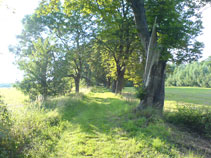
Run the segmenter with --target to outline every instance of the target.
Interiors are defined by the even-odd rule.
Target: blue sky
[[[9,54],[8,47],[10,45],[14,45],[16,42],[16,35],[20,34],[22,27],[21,21],[24,16],[24,15],[33,13],[33,10],[37,7],[39,0],[4,0],[5,2],[0,7],[0,22],[1,20],[0,29],[0,76],[0,83],[13,83],[18,80],[22,80],[22,74],[13,63],[14,61],[14,55],[10,53]],[[205,46],[203,53],[203,59],[208,58],[206,57],[211,56],[211,22],[210,18],[211,14],[211,7],[206,7],[208,8],[203,9],[203,24],[205,28],[203,31],[203,35],[199,37],[199,40],[204,42]],[[9,9],[7,7],[8,5]]]

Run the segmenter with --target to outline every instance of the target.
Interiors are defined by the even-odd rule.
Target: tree
[[[44,40],[40,39],[39,38],[37,42],[33,42],[34,48],[36,50],[33,50],[30,55],[29,53],[28,55],[21,58],[17,61],[18,64],[20,69],[24,71],[24,78],[17,86],[25,93],[30,95],[31,99],[34,99],[38,96],[41,95],[45,101],[47,97],[47,96],[51,95],[53,91],[51,91],[51,85],[53,81],[54,83],[55,76],[53,76],[53,71],[55,71],[54,67],[55,61],[54,63],[55,51],[55,46],[51,44],[50,43],[49,39],[48,38]],[[55,79],[59,80],[59,77]]]
[[[164,92],[165,70],[167,61],[169,61],[196,60],[200,57],[200,50],[203,45],[194,39],[201,33],[202,25],[200,12],[197,10],[201,7],[201,3],[194,2],[190,0],[127,0],[128,4],[132,7],[136,22],[138,33],[141,40],[140,44],[143,48],[143,59],[145,66],[145,71],[143,77],[143,93],[138,110],[150,106],[154,107],[162,111],[164,102]],[[102,19],[107,18],[110,12],[117,10],[119,0],[118,1],[92,0],[72,0],[70,1],[66,0],[64,4],[67,14],[71,14],[71,10],[75,8],[80,8],[81,13],[86,13],[97,16],[97,18]],[[56,10],[56,5],[57,1],[51,0],[50,3],[45,3],[46,1],[42,3],[44,9],[50,12],[52,10]],[[192,58],[191,54],[194,54],[194,58]]]
[[[185,1],[177,0],[179,1],[165,0],[151,0],[147,1],[143,0],[128,0],[132,7],[135,16],[137,29],[138,30],[142,45],[144,48],[146,64],[145,63],[144,81],[143,88],[144,94],[138,109],[139,110],[145,107],[150,106],[157,108],[162,112],[164,103],[164,93],[165,72],[166,62],[170,59],[175,59],[174,55],[177,57],[186,55],[192,53],[200,54],[200,51],[190,51],[191,49],[195,49],[199,50],[201,47],[203,45],[196,41],[193,41],[194,37],[200,34],[202,28],[201,21],[201,17],[197,10],[200,6],[197,5],[197,3],[190,1]]]
[[[35,99],[37,95],[42,95],[45,100],[48,95],[55,95],[64,94],[69,87],[68,80],[64,76],[61,70],[64,66],[64,60],[65,54],[61,52],[61,51],[57,43],[56,39],[51,36],[51,38],[47,37],[51,35],[47,27],[41,23],[41,19],[33,15],[31,16],[26,16],[23,20],[24,29],[21,34],[17,36],[18,44],[15,46],[9,48],[11,52],[15,53],[16,57],[16,63],[19,67],[24,73],[24,80],[17,84],[17,85],[21,90],[30,95],[31,99]]]
[[[117,93],[121,93],[124,86],[125,72],[126,72],[131,55],[137,54],[141,49],[138,43],[138,38],[133,17],[130,6],[126,3],[127,2],[123,0],[121,1],[115,1],[115,3],[107,4],[101,4],[100,9],[96,9],[99,13],[103,15],[101,22],[98,26],[99,28],[95,39],[96,39],[99,48],[98,49],[101,54],[103,66],[108,70],[107,78],[109,82],[111,78],[114,80],[113,92]],[[108,8],[106,13],[101,10],[106,10]]]
[[[91,16],[87,15],[82,16],[78,10],[76,10],[72,11],[71,15],[68,15],[64,14],[64,9],[60,6],[62,5],[58,4],[58,9],[57,11],[47,15],[39,15],[42,20],[42,24],[49,28],[50,31],[54,34],[55,34],[55,38],[57,38],[60,46],[61,51],[65,53],[65,62],[66,66],[61,70],[65,75],[65,76],[73,78],[75,83],[75,92],[78,93],[79,91],[79,87],[81,79],[83,78],[87,79],[84,74],[84,69],[87,64],[88,54],[90,53],[89,44],[91,36],[90,37],[91,32],[92,24]]]
[[[167,79],[166,84],[169,86],[190,86],[205,87],[209,88],[211,87],[211,83],[210,79],[211,75],[211,62],[207,59],[201,62],[195,62],[188,64],[184,65],[184,64],[177,66],[173,72],[171,73]]]

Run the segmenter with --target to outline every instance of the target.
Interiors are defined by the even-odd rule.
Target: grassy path
[[[105,93],[92,93],[87,96],[75,97],[75,99],[68,100],[64,103],[64,107],[60,109],[60,114],[64,120],[66,120],[67,129],[61,134],[61,138],[54,149],[55,150],[51,155],[51,157],[78,158],[83,157],[108,158],[129,158],[148,157],[155,158],[182,157],[196,157],[190,154],[187,156],[183,155],[177,148],[176,149],[169,139],[170,135],[170,129],[166,127],[165,123],[158,119],[152,120],[152,122],[148,124],[145,117],[137,118],[131,115],[131,109],[136,105],[129,105],[123,100],[111,93],[107,92]]]
[[[130,107],[123,101],[111,93],[96,93],[89,96],[90,97],[84,96],[80,99],[68,101],[64,107],[61,111],[62,118],[68,121],[68,129],[62,134],[61,139],[58,143],[56,149],[57,151],[55,157],[100,157],[104,158],[107,157],[111,158],[122,157],[135,157],[140,150],[139,146],[139,142],[133,138],[128,137],[127,133],[120,127],[121,119],[118,115],[126,113]]]
[[[200,154],[194,154],[200,146],[200,151],[207,151],[211,153],[211,145],[205,141],[200,139],[196,140],[194,136],[186,132],[182,132],[178,129],[167,124],[159,117],[150,115],[151,111],[150,110],[135,114],[130,111],[137,105],[137,102],[128,102],[128,100],[121,96],[117,96],[109,92],[98,92],[85,95],[81,94],[77,95],[73,95],[66,97],[55,98],[48,102],[43,108],[35,106],[22,108],[20,111],[14,111],[13,117],[14,123],[11,129],[11,135],[14,136],[16,149],[21,156],[19,157],[46,158],[85,158],[89,157],[94,158],[139,158],[143,157],[150,158],[190,158],[201,157]]]

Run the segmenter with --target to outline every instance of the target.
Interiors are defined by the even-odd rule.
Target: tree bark
[[[117,94],[121,94],[124,84],[124,80],[125,68],[121,69],[121,67],[117,67],[117,77],[116,86],[115,93]]]
[[[79,93],[79,89],[80,81],[80,76],[79,78],[78,76],[74,78],[75,82],[75,92],[78,93]]]
[[[140,110],[150,106],[158,109],[162,112],[163,110],[165,93],[164,89],[165,83],[165,73],[166,61],[162,60],[161,55],[162,50],[162,46],[158,45],[157,39],[156,24],[156,19],[150,38],[150,34],[147,23],[145,10],[144,5],[144,0],[128,0],[129,4],[130,3],[134,13],[136,22],[137,29],[139,33],[139,36],[141,40],[143,48],[144,48],[145,52],[144,54],[146,58],[145,69],[143,79],[143,84],[144,96],[140,102],[139,106],[138,106],[137,110]]]
[[[162,112],[163,110],[165,94],[165,75],[166,61],[159,60],[159,62],[155,64],[153,64],[151,71],[146,74],[147,75],[149,76],[148,81],[145,81],[144,84],[144,90],[145,94],[139,105],[137,109],[140,110],[150,106],[156,108]]]
[[[108,77],[107,82],[107,87],[106,85],[107,89],[110,89],[111,85],[111,77]]]
[[[112,92],[115,93],[116,89],[117,81],[115,80],[113,80],[112,87]]]

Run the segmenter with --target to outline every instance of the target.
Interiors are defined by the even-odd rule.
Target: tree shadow
[[[72,124],[80,127],[81,132],[86,132],[84,133],[91,134],[102,133],[107,135],[111,135],[115,133],[115,129],[121,129],[125,136],[129,138],[139,137],[140,134],[150,138],[153,137],[163,139],[167,139],[164,141],[168,141],[168,135],[165,127],[155,123],[156,121],[160,122],[158,117],[158,121],[156,117],[149,115],[150,111],[143,113],[144,116],[140,116],[143,114],[137,116],[133,112],[133,110],[136,105],[136,103],[132,105],[128,105],[127,101],[116,98],[110,98],[86,97],[80,100],[70,99],[63,107],[59,112],[63,119],[68,121]],[[148,121],[148,117],[152,117]]]
[[[135,138],[138,142],[143,140],[148,141],[153,141],[153,139],[159,139],[164,142],[170,146],[175,146],[174,141],[168,131],[167,132],[168,128],[164,122],[160,122],[160,118],[157,118],[153,116],[148,116],[148,112],[141,113],[138,117],[131,111],[136,105],[129,105],[124,99],[108,97],[108,98],[93,97],[88,97],[84,95],[73,95],[64,99],[57,100],[57,104],[62,104],[58,111],[63,120],[67,121],[76,128],[80,128],[80,132],[86,133],[87,135],[98,136],[98,133],[113,137],[113,136],[118,135],[123,135],[128,138]],[[168,150],[162,150],[158,149],[158,151],[164,154],[167,154]],[[119,131],[114,129],[119,129],[123,133],[115,133]],[[190,150],[188,148],[187,152]],[[147,142],[150,144],[151,142]]]
[[[118,126],[118,124],[115,120],[118,116],[115,115],[119,112],[120,114],[124,109],[120,109],[120,105],[125,106],[125,110],[127,110],[126,105],[127,106],[125,102],[115,98],[101,98],[93,97],[91,98],[86,98],[82,100],[78,100],[70,99],[60,111],[60,113],[62,117],[62,119],[66,120],[72,123],[72,124],[79,125],[82,132],[85,132],[91,134],[98,132],[107,134],[114,128]]]

